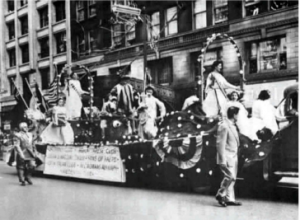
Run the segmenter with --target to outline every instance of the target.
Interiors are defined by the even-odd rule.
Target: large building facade
[[[215,33],[225,33],[233,37],[236,44],[240,49],[242,58],[245,63],[246,97],[251,107],[251,100],[256,99],[259,91],[267,87],[272,93],[272,101],[274,105],[280,101],[283,89],[287,86],[298,81],[298,1],[290,0],[286,1],[266,0],[206,0],[184,1],[140,1],[116,0],[106,1],[102,0],[72,1],[29,0],[29,1],[10,0],[0,2],[0,29],[3,34],[0,45],[1,91],[1,103],[3,115],[14,103],[11,79],[15,80],[21,91],[26,79],[31,83],[37,82],[43,89],[47,89],[49,84],[54,77],[55,69],[60,70],[64,64],[78,64],[87,66],[95,77],[94,93],[95,97],[95,104],[100,108],[107,93],[118,81],[118,72],[126,67],[131,72],[132,82],[136,89],[141,91],[143,87],[144,71],[144,64],[148,67],[152,79],[151,83],[156,86],[158,95],[172,108],[180,109],[184,99],[192,93],[199,70],[199,66],[197,60],[201,50],[209,37]],[[206,76],[213,61],[218,59],[224,62],[223,72],[227,80],[235,84],[239,84],[239,64],[235,49],[230,42],[224,39],[220,39],[211,43],[204,57],[203,68]],[[114,4],[127,4],[141,9],[142,19],[134,23],[121,24],[112,21],[116,19],[111,10]],[[88,84],[84,77],[82,81],[83,88],[87,89]],[[148,46],[150,41],[155,42],[155,50]],[[146,26],[145,18],[150,25]],[[73,69],[81,74],[80,70]]]
[[[179,109],[184,99],[192,93],[199,67],[197,60],[201,50],[209,37],[215,33],[226,33],[233,38],[240,51],[245,64],[246,92],[246,100],[249,108],[252,100],[256,99],[259,91],[266,88],[271,90],[273,105],[277,104],[281,100],[283,88],[298,81],[298,1],[252,0],[220,0],[170,1],[139,1],[114,0],[110,1],[71,1],[71,20],[74,20],[71,32],[72,46],[72,62],[87,65],[97,77],[97,87],[94,93],[104,99],[106,93],[117,81],[116,73],[127,66],[133,78],[133,84],[139,91],[142,87],[143,73],[145,59],[144,41],[148,42],[152,39],[156,41],[157,51],[147,47],[147,65],[152,78],[152,83],[156,86],[159,96],[173,107]],[[211,65],[214,60],[223,60],[224,64],[223,72],[228,81],[239,85],[239,64],[235,48],[227,39],[214,41],[209,47],[204,57],[204,75],[207,76]],[[144,19],[133,24],[112,24],[111,6],[115,4],[127,4],[141,9],[141,13],[146,15],[148,22],[152,24],[146,29]]]
[[[60,70],[64,65],[71,62],[70,31],[70,12],[70,1],[30,0],[6,0],[0,2],[0,30],[2,34],[0,42],[1,89],[1,109],[2,127],[7,115],[16,103],[14,97],[14,91],[16,86],[22,94],[26,97],[25,89],[28,94],[28,86],[31,87],[32,92],[34,92],[34,84],[38,83],[41,89],[47,89],[55,74],[56,70]]]

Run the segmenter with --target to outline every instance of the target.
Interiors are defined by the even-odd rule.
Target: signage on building
[[[125,182],[126,180],[123,163],[121,159],[120,154],[119,148],[112,146],[105,146],[100,148],[84,147],[86,146],[79,147],[69,146],[71,147],[61,146],[48,146],[47,149],[45,161],[45,168],[44,173],[47,174],[62,176],[89,179],[108,181],[117,182]]]

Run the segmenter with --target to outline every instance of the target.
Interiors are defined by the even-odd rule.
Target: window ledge
[[[61,23],[64,23],[66,20],[66,18],[55,22],[53,25],[57,25]]]
[[[14,11],[6,11],[5,16],[6,17],[14,13]]]
[[[27,33],[25,34],[24,34],[17,38],[20,39],[26,37],[30,34]]]
[[[27,3],[26,5],[20,6],[17,10],[19,11],[29,6],[28,5]]]
[[[9,39],[9,40],[5,42],[7,44],[15,41],[15,38],[11,39]]]
[[[49,56],[50,58],[49,54],[47,57],[40,57],[39,56],[38,61],[44,61],[49,60]]]
[[[298,6],[291,6],[293,7],[289,7],[282,9],[280,9],[273,11],[272,10],[264,12],[260,14],[252,16],[245,16],[242,18],[235,20],[229,22],[229,24],[234,24],[242,22],[240,21],[245,21],[255,19],[263,18],[267,16],[279,13],[283,13],[284,12],[296,9],[298,9]]]

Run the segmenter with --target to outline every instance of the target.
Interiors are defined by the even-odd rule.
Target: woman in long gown
[[[82,102],[81,97],[83,94],[87,94],[89,93],[83,90],[82,90],[80,82],[78,78],[78,76],[74,71],[70,76],[71,78],[68,83],[64,92],[66,96],[66,100],[65,107],[67,110],[68,117],[70,120],[81,117]]]
[[[205,91],[206,93],[206,97],[203,103],[203,109],[206,114],[206,116],[215,116],[219,114],[217,113],[221,113],[222,117],[226,115],[225,108],[227,101],[226,89],[240,90],[240,88],[229,83],[227,81],[223,76],[221,73],[223,62],[221,61],[215,61],[212,66],[212,71],[208,76],[206,82],[206,87]]]
[[[237,91],[233,91],[229,96],[229,101],[227,102],[227,106],[225,112],[227,112],[227,109],[232,106],[238,107],[239,108],[239,112],[237,116],[237,120],[236,124],[238,128],[240,133],[244,135],[249,137],[250,135],[249,123],[248,112],[244,106],[239,100],[239,94]]]
[[[276,112],[275,107],[271,105],[270,100],[271,94],[270,96],[270,91],[266,90],[262,90],[259,95],[257,100],[253,103],[252,110],[252,116],[250,120],[250,124],[251,134],[250,138],[253,140],[258,140],[258,138],[256,132],[264,128],[270,129],[273,135],[278,131],[278,125],[276,121]]]
[[[57,106],[53,107],[53,108],[51,112],[51,117],[52,121],[43,132],[41,135],[41,138],[43,143],[54,144],[73,144],[74,142],[74,133],[72,128],[70,124],[68,123],[67,118],[67,111],[65,107],[64,108],[65,100],[63,97],[59,98]]]

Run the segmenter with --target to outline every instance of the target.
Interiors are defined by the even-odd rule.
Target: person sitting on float
[[[228,96],[229,100],[227,103],[225,111],[227,112],[228,108],[233,106],[239,108],[239,112],[237,115],[237,119],[236,124],[238,128],[240,133],[246,136],[249,136],[249,120],[248,116],[249,114],[245,107],[240,101],[242,97],[242,94],[234,90]]]
[[[227,98],[226,89],[240,90],[241,89],[237,86],[233,85],[228,82],[227,81],[222,74],[223,62],[221,61],[215,61],[212,65],[212,71],[208,76],[206,82],[206,90],[205,88],[206,97],[203,103],[203,110],[206,114],[206,116],[215,116],[219,114],[217,113],[221,113],[222,116],[226,116],[225,112],[225,107],[227,102]]]
[[[253,103],[252,110],[252,118],[251,116],[249,127],[251,131],[249,138],[253,140],[258,140],[259,138],[257,134],[258,131],[260,131],[265,128],[270,130],[273,136],[278,130],[278,125],[276,119],[276,112],[275,108],[270,102],[271,94],[269,90],[262,90],[259,95],[257,100]]]
[[[109,98],[107,102],[104,103],[102,109],[100,113],[100,117],[102,116],[107,117],[111,117],[117,113],[117,97],[110,94],[109,93]],[[105,131],[107,127],[107,119],[105,118],[101,118],[100,126],[101,130],[102,138],[104,141],[105,137]]]
[[[65,107],[67,111],[69,121],[70,120],[77,119],[81,117],[81,111],[83,106],[82,101],[82,95],[85,94],[89,94],[89,92],[82,90],[82,89],[77,73],[73,72],[72,72],[70,76],[71,79],[67,82],[67,85],[64,91],[64,92],[66,96],[66,100]]]
[[[73,144],[74,142],[74,133],[72,128],[70,124],[67,120],[67,110],[65,106],[65,98],[64,96],[60,96],[57,102],[57,106],[53,107],[50,111],[51,119],[47,119],[52,120],[50,123],[43,132],[42,131],[41,138],[43,143],[54,144]]]

